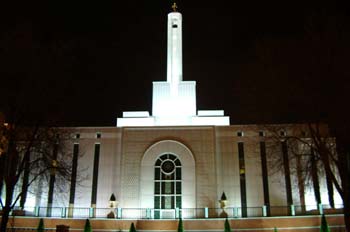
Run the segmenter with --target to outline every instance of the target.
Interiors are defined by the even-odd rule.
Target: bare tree
[[[22,211],[26,200],[26,196],[29,186],[35,182],[41,176],[46,175],[50,175],[50,184],[54,184],[55,177],[59,177],[70,181],[71,174],[70,153],[64,148],[65,140],[69,138],[69,134],[61,129],[44,125],[39,122],[29,125],[23,123],[20,118],[14,117],[10,117],[9,121],[0,125],[1,144],[2,150],[1,154],[0,173],[0,178],[4,193],[5,199],[0,198],[0,203],[2,207],[2,217],[0,231],[5,232],[7,227],[8,218],[10,213],[19,202]]]
[[[60,182],[64,183],[67,179],[76,177],[71,175],[71,153],[64,147],[65,141],[69,135],[64,129],[54,127],[63,120],[63,103],[62,98],[68,94],[72,94],[68,82],[62,81],[62,77],[71,77],[75,72],[76,63],[74,46],[79,43],[74,38],[66,37],[43,39],[43,34],[37,30],[35,21],[29,18],[14,18],[15,22],[1,30],[0,49],[0,73],[2,82],[0,86],[2,97],[0,104],[0,112],[4,112],[6,116],[6,124],[3,116],[0,122],[0,190],[5,197],[0,200],[2,208],[1,232],[5,231],[6,225],[10,211],[16,206],[23,208],[25,204],[29,187],[36,181],[47,180],[49,186],[53,186],[57,188]],[[52,203],[53,187],[49,187],[48,204]]]
[[[273,78],[271,82],[265,81],[270,84],[281,86],[288,84],[288,88],[278,88],[284,91],[284,104],[277,106],[287,108],[289,115],[293,114],[294,121],[313,122],[321,121],[327,122],[331,129],[332,137],[328,131],[325,135],[321,130],[323,124],[309,124],[305,130],[309,134],[307,141],[300,135],[288,139],[290,149],[293,140],[305,146],[305,154],[293,155],[299,167],[299,182],[308,181],[312,184],[315,194],[316,202],[320,202],[319,185],[316,171],[322,171],[326,179],[330,205],[334,207],[333,191],[337,191],[343,200],[344,208],[344,215],[347,231],[350,231],[350,141],[348,133],[349,123],[349,111],[347,106],[349,97],[349,81],[348,56],[350,49],[348,42],[350,37],[349,24],[349,17],[336,7],[336,3],[325,2],[320,4],[311,11],[304,24],[304,33],[292,38],[261,38],[256,44],[256,53],[257,63],[261,73],[266,78]],[[304,190],[299,188],[301,196]]]
[[[320,186],[319,177],[324,177],[326,181],[329,205],[333,208],[335,207],[334,198],[334,187],[339,194],[343,201],[345,223],[348,224],[349,220],[349,196],[350,192],[349,185],[349,175],[348,156],[346,152],[340,152],[336,145],[336,138],[332,136],[327,125],[320,123],[301,124],[282,126],[284,125],[270,125],[264,126],[264,130],[269,134],[270,141],[273,141],[270,149],[273,162],[270,163],[270,167],[276,170],[283,170],[287,167],[284,165],[285,157],[281,151],[281,144],[286,144],[288,148],[288,162],[294,162],[296,165],[290,167],[290,172],[284,175],[296,175],[297,179],[300,199],[301,203],[305,202],[304,197],[305,193],[304,186],[309,183],[314,189],[315,201],[317,204],[321,204]],[[281,152],[273,152],[279,149]],[[287,186],[287,192],[289,191]]]

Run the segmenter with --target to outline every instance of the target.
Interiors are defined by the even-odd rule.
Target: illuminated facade
[[[56,183],[53,207],[75,207],[70,216],[87,216],[89,207],[96,208],[95,214],[100,217],[105,217],[109,211],[103,210],[108,207],[111,194],[115,194],[123,218],[146,217],[146,208],[151,218],[175,218],[177,209],[182,210],[184,218],[204,217],[204,208],[220,208],[219,199],[224,191],[228,199],[227,207],[236,207],[237,211],[227,211],[229,217],[262,216],[261,206],[271,206],[271,215],[288,215],[287,205],[297,205],[296,212],[300,213],[300,205],[307,205],[306,210],[317,210],[313,186],[305,181],[303,198],[301,196],[296,172],[296,164],[291,151],[296,148],[286,148],[287,144],[282,142],[278,144],[272,138],[272,134],[258,125],[231,125],[229,126],[180,126],[140,127],[89,127],[71,128],[73,139],[67,144],[79,157],[76,164],[79,175],[84,179],[75,185],[74,197],[70,199],[71,191],[71,183],[67,183],[64,189]],[[35,206],[47,207],[48,188],[39,183],[32,185],[26,205],[30,211]],[[291,172],[287,179],[283,166],[277,174],[273,164],[276,154],[270,148],[272,144],[276,145],[280,156],[290,156],[289,168]],[[283,128],[287,136],[302,135],[305,125],[300,124],[291,125],[271,125],[277,128]],[[318,178],[322,203],[328,204],[327,184],[320,169]],[[335,190],[334,195],[335,204],[341,206],[341,199]],[[219,217],[219,211],[211,211],[209,217]],[[61,209],[52,215],[61,215]],[[140,209],[144,209],[144,214],[140,215]]]
[[[176,208],[186,217],[204,216],[204,211],[196,211],[195,208],[218,208],[221,195],[225,191],[228,202],[227,207],[235,207],[240,210],[228,212],[229,216],[260,216],[261,212],[246,210],[250,208],[266,206],[312,205],[310,209],[315,207],[313,188],[305,187],[305,193],[301,198],[295,175],[291,174],[288,178],[284,178],[284,174],[273,175],[269,165],[271,161],[269,148],[271,134],[258,125],[229,125],[229,117],[225,116],[223,110],[196,111],[196,81],[183,81],[182,66],[182,15],[175,11],[168,15],[168,47],[167,82],[153,82],[153,101],[152,116],[147,111],[135,112],[123,112],[123,117],[117,119],[117,127],[88,127],[68,128],[72,134],[72,139],[67,145],[72,148],[73,155],[79,157],[74,164],[83,180],[75,185],[73,194],[71,183],[67,183],[64,190],[55,189],[53,206],[77,208],[69,212],[69,216],[78,216],[83,214],[78,208],[95,208],[94,214],[106,215],[105,211],[98,211],[98,209],[108,207],[111,194],[115,193],[118,207],[123,209],[123,217],[149,217],[145,215],[139,215],[141,207],[151,218],[175,218]],[[28,208],[35,206],[46,206],[48,189],[39,184],[33,185],[26,204]],[[303,125],[282,125],[288,135],[302,132]],[[326,183],[320,177],[320,189],[323,202],[327,202]],[[281,143],[279,152],[288,156],[288,148],[284,149],[286,144]],[[340,205],[339,196],[335,194],[336,203]],[[296,165],[291,162],[291,168]],[[274,125],[275,129],[281,125]]]

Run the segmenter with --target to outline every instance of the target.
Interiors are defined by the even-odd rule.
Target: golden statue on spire
[[[175,1],[172,6],[173,12],[177,12],[177,9],[178,7]]]

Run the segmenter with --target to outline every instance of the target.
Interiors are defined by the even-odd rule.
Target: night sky
[[[231,117],[231,124],[285,122],[326,121],[348,122],[350,82],[349,53],[350,8],[342,2],[330,1],[326,4],[314,1],[226,1],[210,1],[178,0],[179,10],[183,16],[183,65],[184,80],[195,80],[197,84],[197,110],[222,109]],[[16,105],[26,109],[32,115],[46,115],[62,125],[99,126],[115,126],[117,116],[121,117],[123,111],[151,111],[152,91],[152,81],[166,81],[166,43],[167,15],[171,10],[172,0],[106,1],[52,1],[0,6],[0,89],[2,97],[0,111],[7,112],[10,105]]]

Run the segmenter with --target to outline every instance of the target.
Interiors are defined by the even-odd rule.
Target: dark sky
[[[297,122],[333,118],[338,118],[339,112],[347,112],[349,85],[349,52],[349,8],[342,1],[323,4],[318,1],[258,1],[202,1],[178,0],[179,10],[183,15],[183,52],[184,80],[197,80],[197,109],[224,109],[226,114],[231,116],[231,123]],[[116,117],[121,117],[122,111],[151,111],[152,91],[152,81],[166,81],[166,19],[172,0],[106,1],[54,1],[7,5],[0,6],[1,33],[0,46],[0,90],[2,95],[1,108],[5,112],[11,104],[24,106],[34,114],[49,115],[65,125],[100,126],[114,126]],[[348,119],[342,115],[341,120]]]

